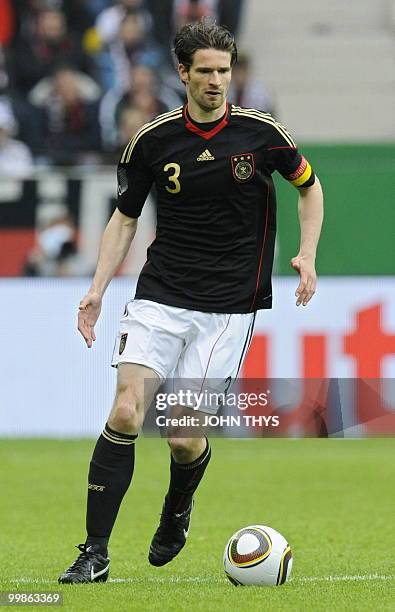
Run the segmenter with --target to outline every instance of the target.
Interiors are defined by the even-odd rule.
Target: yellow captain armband
[[[314,184],[315,180],[315,176],[312,168],[308,161],[302,156],[301,162],[297,170],[286,178],[291,182],[291,184],[298,188],[304,187],[308,187]]]

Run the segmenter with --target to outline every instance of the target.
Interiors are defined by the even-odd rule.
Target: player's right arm
[[[92,283],[87,295],[81,301],[79,306],[78,321],[78,329],[82,335],[89,349],[93,343],[96,339],[94,328],[101,311],[102,298],[107,287],[125,258],[127,254],[137,229],[137,219],[129,217],[122,213],[116,209],[103,233],[96,270]]]
[[[96,271],[89,292],[80,303],[78,317],[78,328],[89,349],[96,339],[94,328],[100,314],[103,296],[105,291],[127,254],[137,229],[137,221],[153,182],[153,177],[149,167],[144,158],[143,146],[140,141],[135,147],[133,138],[125,150],[118,167],[117,175],[118,181],[118,206],[111,218],[104,232],[101,243]]]

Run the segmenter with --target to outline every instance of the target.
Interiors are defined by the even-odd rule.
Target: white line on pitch
[[[338,576],[334,575],[324,576],[311,576],[290,578],[290,582],[298,582],[302,583],[311,582],[325,582],[348,581],[368,581],[381,580],[386,581],[391,580],[395,580],[395,576],[391,575],[368,574],[366,575],[346,575]]]
[[[148,582],[157,583],[181,583],[220,583],[227,584],[226,578],[208,577],[186,577],[170,576],[168,577],[153,578],[147,577],[135,578],[117,578],[109,579],[108,583],[119,584],[127,583],[134,584],[143,584]],[[366,574],[364,575],[342,575],[338,576],[334,575],[324,576],[310,576],[290,578],[290,582],[297,583],[322,582],[337,582],[360,581],[388,581],[395,580],[395,575]],[[25,577],[17,579],[13,579],[8,582],[18,584],[58,584],[56,580],[41,578],[28,578]]]

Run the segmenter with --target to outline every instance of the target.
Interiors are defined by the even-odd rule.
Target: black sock
[[[88,536],[86,542],[87,546],[95,544],[99,546],[103,554],[107,554],[107,545],[123,498],[130,484],[134,468],[134,442],[137,436],[120,433],[112,430],[107,423],[97,442],[91,459],[88,480],[88,491],[86,525]]]
[[[206,438],[206,447],[203,453],[194,462],[187,464],[183,464],[177,463],[172,456],[171,458],[170,473],[171,475],[169,489],[166,498],[166,504],[170,511],[176,513],[181,513],[188,509],[191,503],[193,495],[197,488],[203,476],[211,457],[211,449],[208,441]]]

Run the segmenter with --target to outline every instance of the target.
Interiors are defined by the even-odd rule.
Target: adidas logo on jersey
[[[197,159],[198,162],[215,160],[215,158],[210,152],[207,148]]]

